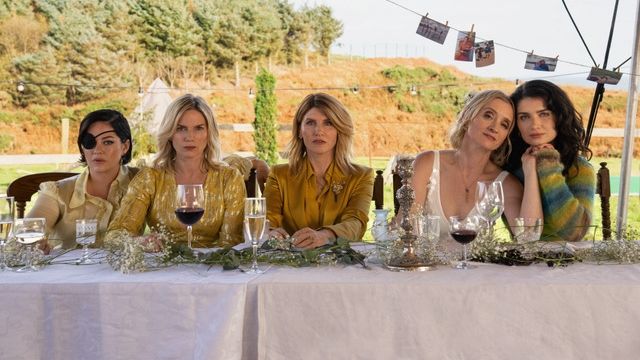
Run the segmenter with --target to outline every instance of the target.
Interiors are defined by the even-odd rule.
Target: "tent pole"
[[[640,74],[640,2],[638,2],[636,14],[633,55],[630,76],[628,95],[627,100],[626,119],[624,135],[624,144],[622,153],[621,170],[621,175],[619,191],[616,227],[617,234],[616,238],[621,239],[626,228],[627,222],[627,212],[628,208],[627,204],[629,193],[629,188],[631,169],[631,165],[633,157],[633,149],[636,130],[636,119],[638,100],[637,94]]]

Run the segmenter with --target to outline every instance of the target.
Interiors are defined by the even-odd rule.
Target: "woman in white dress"
[[[466,217],[476,215],[475,204],[475,190],[478,181],[502,181],[504,192],[504,213],[511,226],[515,217],[541,217],[535,211],[527,209],[522,198],[523,188],[517,179],[501,168],[511,150],[508,136],[514,125],[514,106],[507,95],[497,90],[485,90],[471,97],[460,112],[450,132],[450,141],[454,149],[426,151],[418,155],[414,163],[414,171],[412,183],[416,195],[414,204],[423,206],[426,213],[440,216],[440,241],[448,250],[459,249],[459,245],[449,236],[449,217],[453,216]]]

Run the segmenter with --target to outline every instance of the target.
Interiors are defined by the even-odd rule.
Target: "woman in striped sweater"
[[[507,163],[506,169],[513,173],[524,185],[523,201],[528,201],[531,206],[540,207],[544,214],[544,227],[542,240],[556,240],[579,241],[585,236],[591,223],[596,180],[594,169],[587,159],[592,153],[584,144],[585,132],[582,123],[582,117],[575,109],[567,94],[555,84],[544,80],[533,80],[520,85],[510,97],[516,106],[516,119],[517,125],[510,136],[513,148]]]

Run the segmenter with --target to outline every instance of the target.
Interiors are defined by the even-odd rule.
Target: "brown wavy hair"
[[[337,131],[337,141],[334,153],[334,161],[336,165],[344,174],[348,174],[355,170],[353,163],[352,147],[354,132],[353,121],[347,109],[334,97],[325,93],[314,93],[306,96],[300,104],[293,119],[292,130],[292,137],[287,148],[287,156],[292,174],[300,173],[307,153],[306,148],[300,134],[300,128],[305,116],[310,109],[315,108],[322,112],[331,122]]]

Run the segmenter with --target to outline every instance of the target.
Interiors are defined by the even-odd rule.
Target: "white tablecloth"
[[[34,274],[0,273],[0,359],[451,359],[640,359],[640,265],[600,265],[574,264],[565,268],[551,269],[543,265],[520,267],[481,264],[471,271],[459,271],[444,267],[425,273],[394,273],[375,266],[368,270],[357,266],[300,268],[273,267],[263,275],[251,275],[202,266],[187,265],[141,274],[122,275],[103,264],[90,266],[54,265]]]

